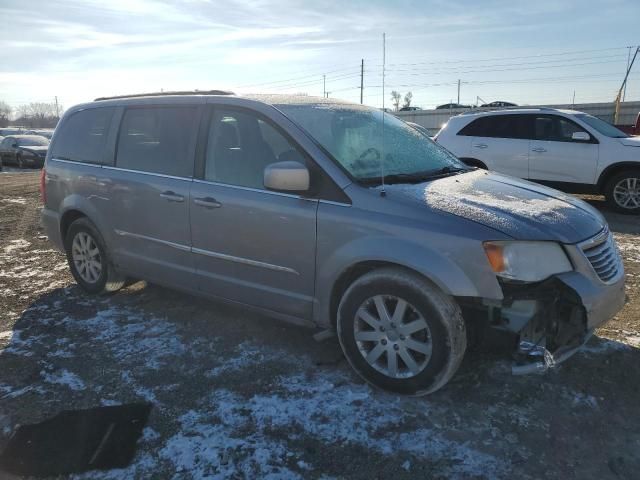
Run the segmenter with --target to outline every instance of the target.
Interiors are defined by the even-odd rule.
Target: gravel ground
[[[253,313],[138,282],[110,297],[89,297],[74,284],[62,255],[52,250],[40,228],[37,172],[0,174],[0,450],[17,425],[40,421],[62,410],[147,400],[155,405],[133,463],[126,469],[87,473],[76,478],[450,478],[473,479],[495,478],[640,479],[640,288],[640,221],[605,211],[601,198],[587,198],[607,215],[622,252],[627,272],[628,305],[616,318],[600,329],[584,350],[557,369],[542,376],[512,377],[505,359],[476,352],[468,354],[460,371],[446,388],[426,398],[404,398],[371,389],[352,373],[342,356],[336,340],[316,343],[309,332]]]

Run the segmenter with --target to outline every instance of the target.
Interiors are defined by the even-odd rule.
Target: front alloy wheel
[[[361,354],[368,364],[381,373],[391,378],[412,378],[424,370],[430,360],[432,351],[431,334],[428,324],[416,308],[405,300],[395,296],[376,295],[364,301],[356,313],[356,319],[354,323],[354,338]]]
[[[466,328],[460,309],[455,300],[419,274],[397,267],[388,267],[366,273],[354,281],[344,294],[338,306],[337,319],[337,333],[343,351],[352,368],[366,381],[380,388],[408,395],[422,395],[433,392],[442,387],[453,376],[460,364],[466,349]]]

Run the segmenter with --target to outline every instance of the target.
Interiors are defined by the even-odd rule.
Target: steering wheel
[[[367,149],[358,157],[358,160],[363,160],[367,155],[371,153],[375,154],[375,158],[373,159],[377,160],[381,158],[381,154],[379,150],[375,147],[371,147]]]

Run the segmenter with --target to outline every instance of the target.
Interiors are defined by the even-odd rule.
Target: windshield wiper
[[[386,184],[409,183],[419,183],[426,180],[451,175],[463,171],[469,171],[469,168],[454,167],[450,166],[446,166],[439,169],[420,172],[391,174],[384,176],[384,181]],[[370,177],[359,179],[360,182],[367,185],[378,185],[382,183],[381,176]]]

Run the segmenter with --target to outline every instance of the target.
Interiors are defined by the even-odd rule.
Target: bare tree
[[[16,123],[23,126],[27,126],[33,128],[48,128],[55,127],[59,119],[59,112],[62,111],[62,107],[58,106],[54,103],[40,102],[33,102],[27,105],[21,105],[16,108]]]
[[[398,111],[401,98],[401,94],[395,90],[391,92],[391,97],[393,106],[395,111]]]
[[[4,101],[0,101],[0,126],[8,126],[10,117],[12,112],[12,108],[5,102]]]
[[[404,102],[403,107],[410,107],[412,99],[412,92],[409,91],[404,97]]]

